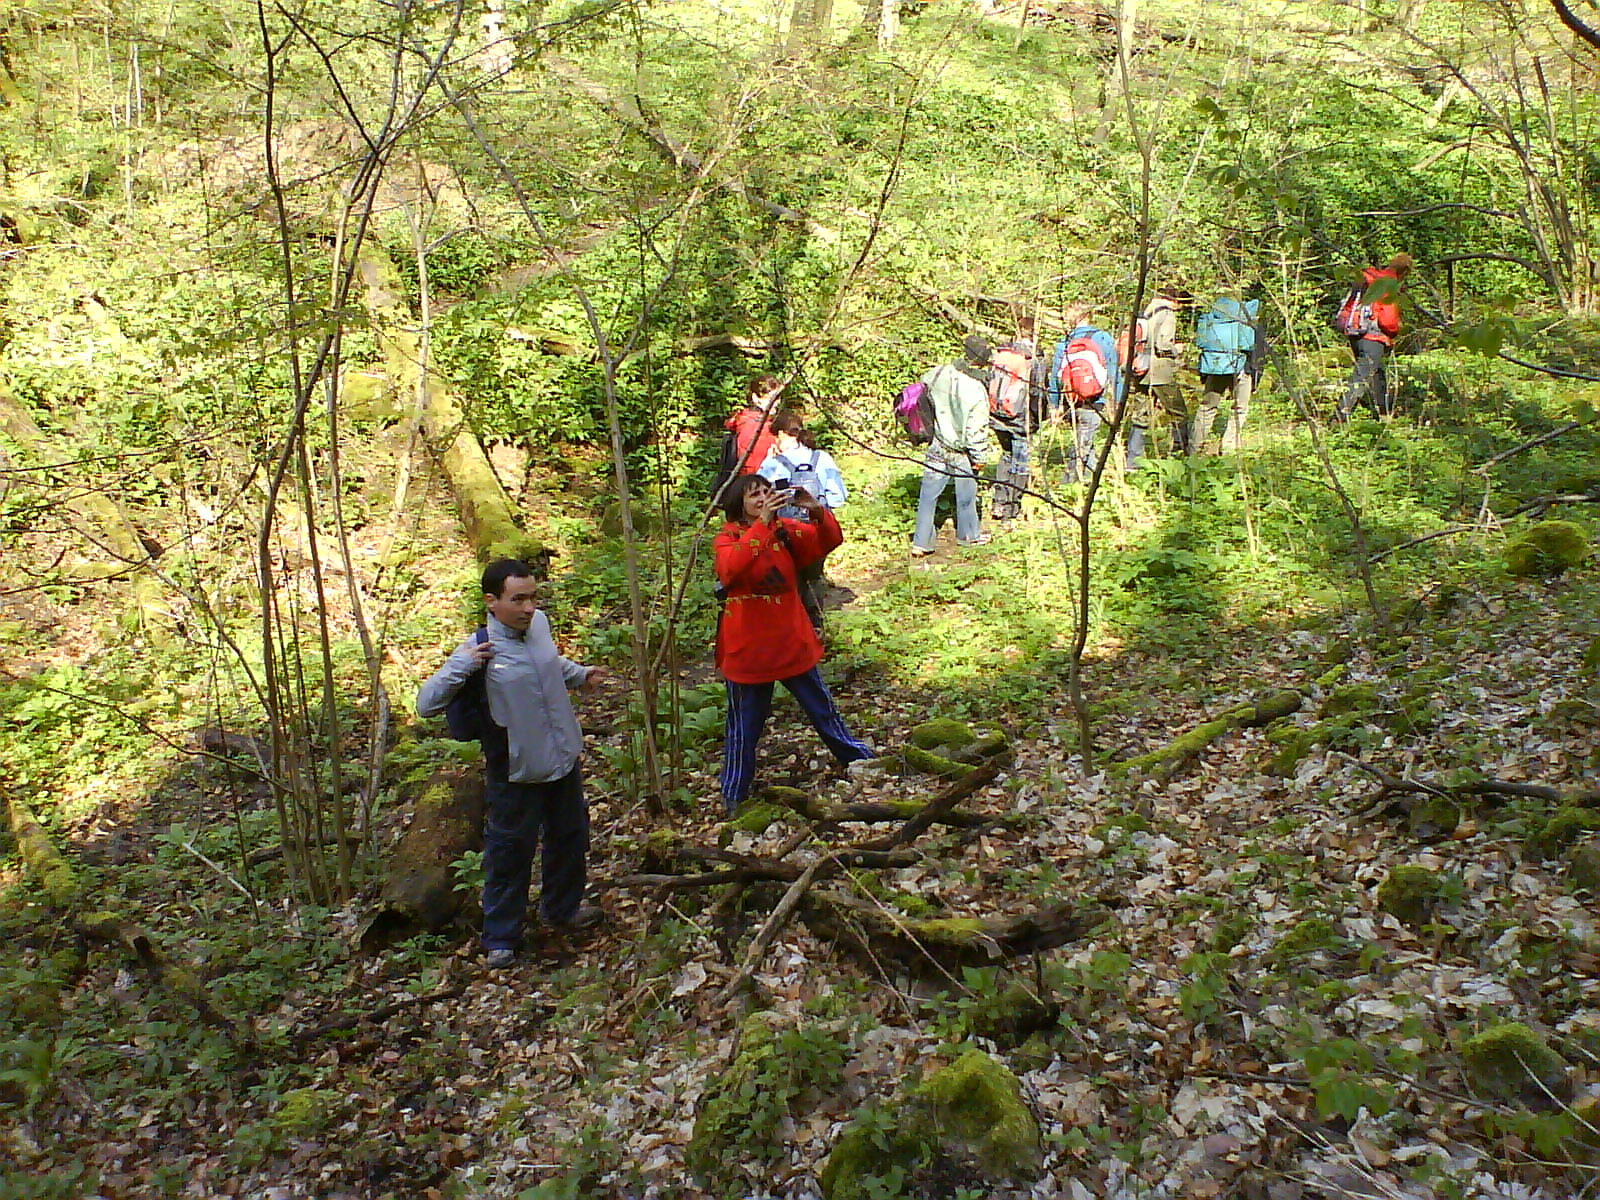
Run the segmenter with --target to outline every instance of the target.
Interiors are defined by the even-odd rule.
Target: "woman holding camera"
[[[849,733],[817,668],[823,651],[796,589],[801,570],[821,559],[844,540],[836,517],[807,491],[778,492],[760,475],[742,475],[727,486],[721,502],[728,521],[714,540],[715,570],[726,599],[717,632],[716,663],[726,682],[728,696],[721,792],[730,816],[748,797],[754,777],[757,744],[770,711],[774,683],[783,682],[840,764],[874,757],[874,751]],[[809,519],[804,521],[777,516],[786,504],[804,509]]]

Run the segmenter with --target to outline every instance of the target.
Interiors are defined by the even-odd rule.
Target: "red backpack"
[[[1073,397],[1078,404],[1092,403],[1102,395],[1110,379],[1110,371],[1100,348],[1090,336],[1079,336],[1068,341],[1060,366],[1062,391]]]
[[[1030,357],[1020,349],[1008,346],[994,351],[989,386],[989,401],[991,414],[1010,420],[1020,419],[1027,410],[1031,362]]]

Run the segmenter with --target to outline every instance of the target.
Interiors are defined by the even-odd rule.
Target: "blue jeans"
[[[994,431],[1001,448],[1001,455],[996,465],[994,489],[991,506],[991,515],[996,519],[1013,519],[1021,515],[1022,493],[1029,485],[1030,443],[1026,433],[994,427]]]
[[[981,531],[976,502],[977,485],[971,462],[965,453],[944,450],[935,442],[927,451],[921,485],[913,544],[917,549],[933,551],[936,532],[934,521],[938,499],[949,484],[954,481],[956,506],[956,534],[958,542],[967,543],[977,539]]]
[[[484,871],[482,944],[485,950],[519,948],[525,922],[534,853],[542,846],[540,909],[543,920],[553,925],[570,921],[579,909],[586,882],[586,858],[589,847],[589,819],[578,765],[559,780],[542,783],[517,783],[507,779],[507,761],[491,755],[486,760],[486,809],[483,866]]]
[[[1080,476],[1086,480],[1092,475],[1094,467],[1094,440],[1103,418],[1099,410],[1093,407],[1085,406],[1070,410],[1068,415],[1074,427],[1073,437],[1068,453],[1064,483],[1076,483]]]
[[[771,709],[774,683],[748,684],[726,681],[728,704],[726,720],[724,758],[720,783],[726,810],[731,814],[748,798],[754,778],[758,742]],[[874,750],[850,734],[817,667],[781,681],[797,702],[840,764],[875,757]]]

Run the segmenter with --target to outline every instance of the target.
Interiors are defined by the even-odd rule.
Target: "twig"
[[[961,800],[992,783],[998,776],[1001,768],[999,763],[990,763],[971,772],[951,784],[919,813],[907,821],[897,830],[882,838],[859,844],[859,849],[887,851],[910,842],[923,833]]]

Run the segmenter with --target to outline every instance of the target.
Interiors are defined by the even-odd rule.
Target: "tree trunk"
[[[478,441],[466,424],[461,401],[420,357],[419,336],[403,306],[398,274],[386,251],[371,238],[360,246],[358,265],[373,326],[390,381],[399,395],[420,394],[423,430],[448,479],[467,535],[481,561],[504,557],[536,561],[544,551],[538,539],[520,528],[510,499]]]
[[[378,907],[362,930],[358,944],[368,953],[421,930],[438,930],[455,917],[468,897],[459,889],[452,865],[468,851],[481,850],[484,813],[484,783],[481,769],[442,769],[434,773],[416,796],[411,824],[390,857]]]

